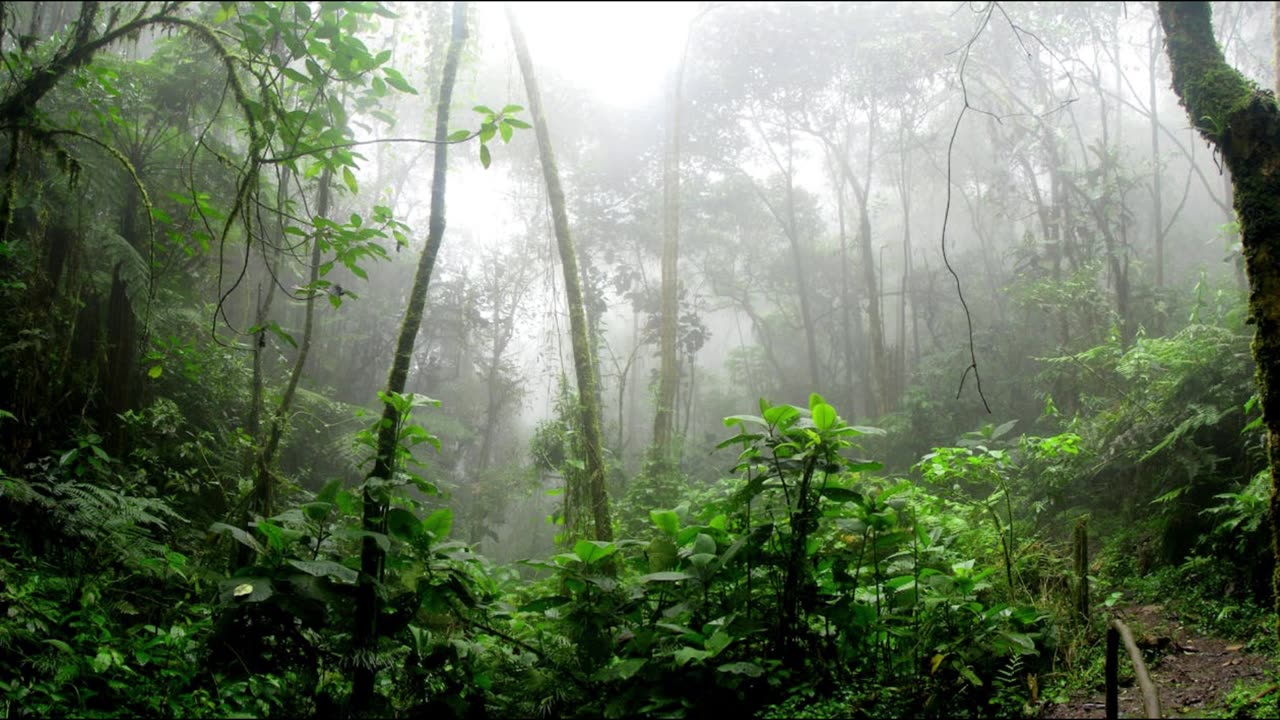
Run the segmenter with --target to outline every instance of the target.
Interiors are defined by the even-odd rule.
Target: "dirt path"
[[[1268,661],[1263,657],[1245,652],[1242,644],[1197,635],[1159,605],[1125,607],[1116,613],[1134,632],[1135,640],[1149,659],[1153,651],[1158,657],[1147,664],[1159,694],[1162,717],[1169,718],[1224,716],[1226,698],[1240,680],[1257,685],[1267,679]],[[1076,698],[1065,704],[1047,706],[1042,718],[1105,718],[1105,694],[1100,690],[1090,697]],[[1131,681],[1128,687],[1121,687],[1119,698],[1120,718],[1145,718],[1140,691]],[[1270,692],[1258,697],[1246,713],[1252,717],[1276,717],[1276,697],[1280,692],[1272,686]],[[1130,661],[1122,648],[1120,653],[1121,677],[1133,677],[1126,669]]]

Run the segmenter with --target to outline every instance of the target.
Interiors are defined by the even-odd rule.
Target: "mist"
[[[1172,3],[41,3],[3,4],[0,49],[5,59],[0,297],[5,298],[0,513],[16,530],[0,557],[0,575],[47,557],[59,572],[104,558],[103,572],[148,579],[164,609],[131,599],[140,619],[193,627],[209,677],[280,677],[273,695],[172,679],[183,704],[165,712],[346,715],[691,715],[715,707],[786,717],[816,691],[821,712],[946,714],[971,695],[998,717],[1065,717],[1094,690],[1086,669],[1109,622],[1191,588],[1244,619],[1199,629],[1222,647],[1274,619],[1268,438],[1272,284],[1267,207],[1278,77],[1270,3]],[[107,640],[73,676],[24,660],[0,668],[47,695],[4,695],[19,716],[94,710],[66,704],[73,679],[128,665]],[[297,622],[297,635],[224,642],[230,627]],[[0,648],[29,660],[36,641],[0,625]],[[1213,706],[1255,713],[1253,706],[1222,692]],[[169,618],[178,596],[204,619]],[[1167,37],[1209,26],[1214,43]],[[1273,660],[1274,637],[1243,665]],[[1229,109],[1195,119],[1196,101]]]

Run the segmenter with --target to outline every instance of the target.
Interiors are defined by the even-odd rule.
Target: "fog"
[[[866,449],[900,470],[931,448],[987,423],[1018,420],[1024,429],[1080,410],[1079,373],[1062,371],[1064,359],[1114,339],[1121,347],[1166,334],[1244,285],[1225,171],[1188,122],[1173,92],[1153,7],[1144,4],[1041,3],[976,6],[946,3],[514,3],[538,77],[584,284],[612,493],[623,498],[653,444],[659,381],[665,162],[676,141],[678,322],[673,426],[682,466],[692,483],[714,483],[733,463],[714,446],[726,436],[721,418],[755,409],[760,398],[799,405],[820,392],[851,422],[884,428],[893,441],[869,438]],[[441,452],[418,451],[427,473],[469,528],[463,535],[504,560],[548,548],[563,465],[537,464],[536,435],[572,415],[561,394],[576,387],[564,280],[534,131],[519,127],[509,139],[489,138],[485,164],[474,139],[450,146],[444,232],[405,389],[442,401],[416,417],[443,442]],[[303,371],[295,431],[331,449],[318,455],[300,442],[285,443],[283,466],[310,487],[335,474],[358,480],[361,456],[350,444],[363,416],[375,412],[430,217],[435,106],[449,29],[447,4],[392,4],[356,31],[365,46],[384,49],[409,86],[353,105],[342,133],[355,154],[327,215],[372,217],[381,205],[403,226],[403,243],[377,240],[386,256],[335,257],[324,269],[332,304],[317,303],[313,347]],[[306,258],[297,248],[282,250],[280,274],[234,232],[211,254],[186,266],[219,344],[244,350],[271,285],[292,289],[266,318],[295,339],[304,325]],[[503,5],[477,2],[471,10],[448,130],[476,131],[486,107],[532,123]],[[1218,3],[1216,26],[1229,59],[1265,88],[1273,84],[1266,10],[1256,3]],[[263,372],[269,384],[283,382],[299,353],[283,334],[264,336]],[[192,116],[225,146],[244,145],[244,134],[204,108]],[[129,60],[151,57],[166,36],[146,34],[116,51]],[[70,11],[57,5],[40,22],[54,28]]]
[[[604,429],[618,492],[641,466],[650,441],[659,368],[657,335],[663,202],[662,159],[671,120],[671,90],[683,50],[679,264],[682,347],[676,421],[686,469],[706,482],[723,473],[729,460],[713,452],[726,415],[752,410],[758,398],[803,404],[809,392],[822,392],[851,420],[903,430],[913,439],[902,460],[991,420],[1035,422],[1047,400],[1069,410],[1076,401],[1035,383],[1048,359],[1078,352],[1113,335],[1161,334],[1182,319],[1172,315],[1199,282],[1229,290],[1241,282],[1223,172],[1188,123],[1172,91],[1150,8],[1131,4],[1011,4],[989,19],[965,4],[869,4],[519,3],[566,188],[570,221],[582,264],[601,380]],[[486,422],[498,436],[486,465],[519,475],[535,428],[555,417],[562,381],[574,386],[566,302],[533,131],[520,131],[482,168],[473,146],[454,147],[447,196],[448,224],[407,389],[443,401],[422,422],[446,442],[444,453],[423,459],[456,501],[479,502],[478,454]],[[381,382],[422,232],[407,247],[346,286],[360,297],[321,317],[319,360],[306,379],[346,402],[366,405]],[[500,4],[477,4],[449,129],[472,127],[474,106],[528,105]],[[444,10],[413,7],[371,33],[393,38],[396,64],[420,94],[394,99],[395,128],[373,121],[359,138],[429,136],[433,92]],[[385,143],[359,163],[360,197],[340,200],[345,213],[378,198],[414,229],[427,226],[431,153],[425,148]],[[1267,86],[1268,42],[1258,5],[1223,4],[1221,27],[1229,56]],[[484,523],[500,537],[549,513],[556,472],[545,470]],[[483,398],[495,317],[514,326],[499,360],[502,399],[490,418]],[[971,374],[960,388],[970,355],[966,317],[941,252],[944,219],[948,255],[967,302],[983,396]],[[876,282],[882,339],[877,380],[867,282]],[[816,363],[811,362],[799,289],[804,289]],[[358,362],[341,362],[353,346],[371,346]],[[834,153],[842,154],[861,189],[852,188]],[[1164,246],[1160,285],[1154,265],[1158,233]],[[504,307],[512,283],[524,289],[513,307]]]

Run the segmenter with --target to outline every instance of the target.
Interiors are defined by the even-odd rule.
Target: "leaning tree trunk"
[[[555,160],[539,92],[525,38],[508,4],[507,14],[517,57],[525,83],[527,98],[537,140],[563,272],[569,310],[575,370],[577,379],[588,490],[590,495],[593,538],[602,541],[613,540],[608,499],[605,487],[605,470],[601,439],[599,397],[576,254],[569,227],[564,194]],[[568,535],[573,536],[578,529],[572,525],[577,518],[565,517]],[[566,489],[566,495],[573,497],[572,489]]]
[[[1280,556],[1280,411],[1280,245],[1280,122],[1275,96],[1261,90],[1228,64],[1214,36],[1209,2],[1159,2],[1159,15],[1164,29],[1174,88],[1200,133],[1219,150],[1233,179],[1234,206],[1240,223],[1244,260],[1249,283],[1249,314],[1256,328],[1251,350],[1257,366],[1256,378],[1267,435],[1272,484],[1269,512],[1272,530],[1273,554]],[[1280,612],[1280,562],[1276,563],[1273,580],[1276,609]]]
[[[452,34],[443,70],[437,106],[432,184],[428,238],[419,262],[403,319],[387,384],[387,393],[402,393],[406,385],[410,362],[418,330],[421,325],[429,283],[445,229],[445,191],[447,164],[449,111],[462,48],[467,38],[467,2],[456,2],[453,7]],[[364,653],[372,654],[377,644],[377,624],[381,601],[378,591],[382,579],[385,556],[376,539],[377,535],[385,534],[389,497],[385,486],[375,488],[366,483],[363,495],[362,529],[367,532],[362,541],[361,572],[356,609],[355,646]],[[398,413],[390,402],[386,402],[379,425],[375,465],[368,479],[392,480],[397,446]],[[355,669],[351,707],[357,713],[363,711],[372,697],[376,669],[371,662],[360,662]]]

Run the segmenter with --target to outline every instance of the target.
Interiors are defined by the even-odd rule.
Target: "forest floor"
[[[1269,681],[1272,664],[1263,656],[1246,652],[1244,644],[1197,634],[1162,605],[1138,605],[1120,609],[1116,615],[1132,628],[1137,643],[1148,659],[1148,668],[1158,692],[1162,718],[1203,717],[1277,717],[1277,685]],[[1041,717],[1053,719],[1105,718],[1105,694],[1098,690],[1091,694],[1073,698],[1067,703],[1048,706]],[[1146,718],[1139,689],[1134,681],[1127,654],[1120,648],[1121,684],[1119,696],[1120,718]]]

